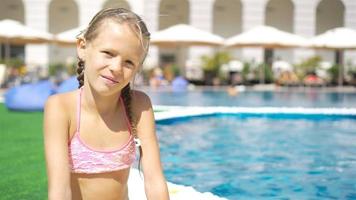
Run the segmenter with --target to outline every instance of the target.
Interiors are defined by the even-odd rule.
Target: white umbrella
[[[228,38],[225,42],[225,47],[260,47],[268,49],[280,48],[303,47],[307,46],[308,42],[305,38],[288,32],[282,31],[276,28],[268,26],[257,26],[247,31],[232,37]],[[260,80],[264,84],[264,66],[263,64]],[[265,62],[267,63],[269,62],[267,57],[265,57]]]
[[[313,38],[309,40],[309,43],[310,47],[316,48],[331,49],[356,49],[356,30],[350,29],[351,28],[339,27],[341,28],[337,28],[326,31],[326,32],[314,37]]]
[[[77,40],[77,37],[81,34],[84,29],[85,31],[85,26],[81,26],[76,28],[75,28],[59,33],[55,35],[55,39],[56,43],[57,43],[61,45],[75,45]]]
[[[338,84],[340,87],[343,83],[343,75],[344,71],[343,66],[343,51],[346,50],[355,50],[356,48],[356,30],[355,30],[348,28],[342,27],[338,27],[340,28],[336,28],[326,31],[326,32],[316,36],[313,38],[309,40],[309,46],[313,48],[322,49],[327,49],[336,50],[336,54],[338,54],[340,58],[338,61],[339,67],[339,71]]]
[[[157,32],[152,33],[150,42],[155,45],[162,46],[195,46],[193,45],[202,46],[219,46],[223,44],[224,39],[219,36],[185,24],[178,24]]]
[[[293,66],[288,62],[281,60],[273,62],[272,66],[272,70],[276,72],[282,71],[280,72],[289,71],[289,72],[293,71]]]
[[[238,60],[231,60],[228,64],[229,68],[227,69],[231,72],[240,72],[242,71],[244,66],[243,62],[242,62]]]
[[[24,25],[19,22],[14,20],[7,19],[5,20],[0,21],[0,41],[12,44],[16,44],[37,43],[42,43],[51,42],[53,39],[53,35],[47,32],[34,29]]]
[[[306,39],[302,37],[288,32],[282,31],[276,28],[268,26],[257,26],[247,31],[227,39],[225,42],[225,47],[255,47],[274,48],[297,47],[303,47],[308,44]]]
[[[176,47],[178,52],[178,58],[177,64],[182,67],[186,65],[184,63],[186,59],[183,58],[183,47],[196,46],[212,46],[214,47],[223,45],[224,39],[221,37],[194,27],[189,25],[183,24],[177,24],[166,29],[152,33],[150,43],[157,46],[162,47],[169,47],[173,48]]]
[[[5,43],[5,59],[7,60],[10,56],[10,44],[16,44],[21,45],[19,44],[36,43],[44,43],[51,42],[53,39],[53,35],[47,32],[38,30],[24,25],[17,21],[8,19],[7,19],[0,21],[0,41],[1,43]]]

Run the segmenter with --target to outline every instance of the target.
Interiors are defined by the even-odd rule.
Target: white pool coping
[[[221,106],[215,107],[203,106],[205,107],[191,106],[165,106],[157,105],[152,108],[160,112],[155,112],[155,117],[156,121],[184,117],[200,116],[214,114],[285,114],[308,115],[326,115],[330,116],[334,115],[343,116],[356,116],[356,108],[315,108],[293,107],[227,107]]]
[[[167,182],[168,190],[170,196],[170,200],[228,200],[228,199],[220,197],[217,196],[209,192],[199,192],[193,188],[194,187],[188,186],[180,185],[169,182]],[[143,175],[140,176],[139,171],[135,168],[131,168],[129,177],[128,182],[128,191],[129,199],[132,200],[146,200],[146,198],[144,188],[144,182]]]

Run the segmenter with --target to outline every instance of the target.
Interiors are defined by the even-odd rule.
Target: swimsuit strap
[[[79,133],[80,131],[80,126],[81,110],[81,100],[83,87],[82,86],[79,90],[79,94],[77,100],[77,118],[76,127],[77,125],[76,132]]]

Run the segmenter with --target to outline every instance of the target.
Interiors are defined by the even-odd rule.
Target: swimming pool
[[[160,141],[161,155],[166,175],[168,180],[179,184],[190,185],[203,192],[208,191],[231,200],[242,199],[356,199],[356,136],[355,132],[356,120],[355,115],[331,115],[315,114],[311,115],[295,114],[280,114],[276,113],[268,114],[251,114],[245,113],[225,114],[221,113],[200,116],[173,118],[157,121],[157,133]]]
[[[248,90],[240,93],[236,96],[230,96],[223,90],[198,90],[186,92],[155,91],[147,89],[143,90],[151,97],[153,104],[158,105],[168,105],[191,106],[232,106],[255,107],[318,107],[322,108],[333,107],[339,108],[344,107],[356,107],[356,93],[346,92],[337,92],[323,91],[319,88],[311,88],[307,89],[299,90],[262,91],[254,91]]]

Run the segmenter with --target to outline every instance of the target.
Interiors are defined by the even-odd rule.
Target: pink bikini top
[[[70,165],[72,173],[85,173],[89,174],[94,173],[99,173],[110,172],[128,168],[132,165],[136,158],[135,143],[133,137],[131,133],[131,128],[130,123],[125,112],[125,114],[127,123],[130,134],[129,140],[121,147],[115,150],[106,151],[98,150],[93,149],[87,145],[81,140],[80,135],[80,127],[81,105],[82,87],[79,92],[79,96],[77,106],[77,129],[73,137],[69,143],[69,155]],[[123,103],[122,98],[120,98],[120,102],[124,107]]]

